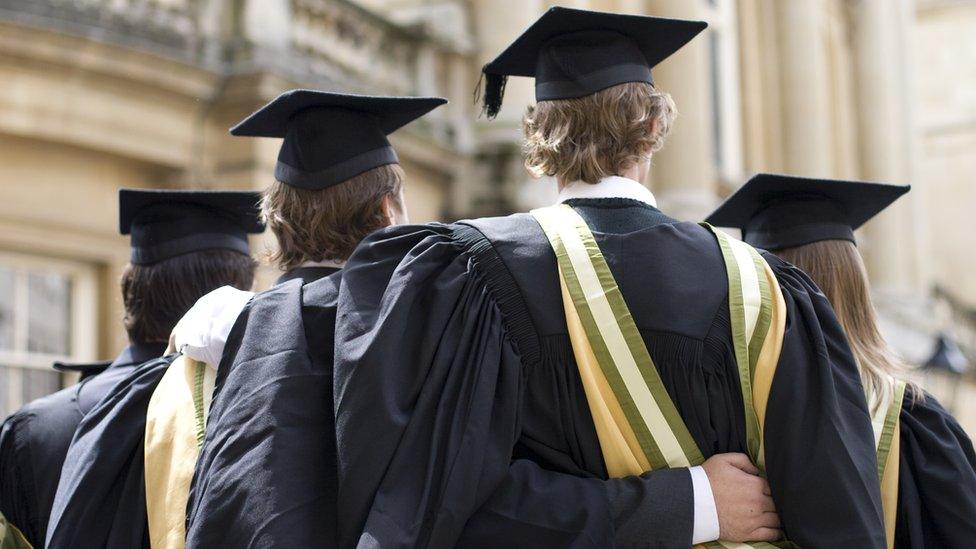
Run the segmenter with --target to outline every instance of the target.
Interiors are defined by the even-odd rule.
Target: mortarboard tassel
[[[485,81],[482,111],[489,119],[495,118],[500,110],[508,77],[507,75],[498,74],[487,72],[483,70],[482,77]]]

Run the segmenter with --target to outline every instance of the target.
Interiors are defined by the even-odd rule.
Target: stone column
[[[477,173],[483,183],[478,189],[471,189],[471,212],[476,215],[494,215],[515,210],[525,210],[538,204],[521,199],[525,190],[536,190],[547,187],[550,183],[532,180],[524,169],[520,152],[522,116],[528,106],[535,103],[533,78],[513,77],[508,79],[501,111],[493,121],[480,116],[475,125],[477,140],[476,162],[471,173]],[[539,17],[549,5],[541,0],[476,0],[471,3],[477,47],[475,78],[483,65],[497,56],[530,25]],[[480,104],[475,109],[480,111]]]
[[[478,69],[499,54],[530,25],[541,15],[545,8],[541,0],[477,0],[473,3],[476,38]],[[495,120],[481,123],[483,136],[492,140],[512,141],[520,136],[518,130],[522,115],[527,106],[534,103],[534,80],[530,78],[514,77],[509,79],[506,87],[503,106]]]
[[[446,110],[453,132],[455,146],[460,156],[455,167],[449,207],[449,217],[456,218],[467,217],[470,213],[472,204],[476,195],[478,182],[474,174],[473,158],[475,150],[475,139],[473,123],[474,110],[470,104],[472,67],[468,57],[459,54],[450,56],[448,94],[452,102],[441,108]]]
[[[911,55],[909,24],[915,13],[912,0],[861,0],[854,3],[852,14],[857,101],[859,115],[858,136],[862,178],[889,183],[914,183],[913,140],[914,130],[912,81],[910,77]],[[916,188],[867,225],[861,247],[866,257],[874,288],[883,293],[907,294],[926,290],[923,283],[925,258],[920,253],[919,231],[922,227],[919,208],[921,193]]]
[[[254,43],[273,50],[283,51],[287,48],[291,38],[291,3],[286,0],[245,0],[241,19],[242,29],[245,38]]]
[[[824,28],[825,8],[820,0],[791,0],[786,2],[776,2],[778,41],[781,62],[779,67],[783,132],[783,167],[787,173],[806,176],[829,176],[831,167],[827,68],[824,42],[826,38]]]
[[[663,149],[654,156],[652,171],[653,189],[663,210],[679,219],[701,220],[717,202],[716,174],[712,150],[712,108],[710,98],[710,76],[706,31],[694,39],[677,53],[653,69],[655,83],[661,89],[671,94],[677,106],[679,114],[672,132]],[[658,16],[688,19],[703,19],[699,3],[682,0],[649,0],[646,4],[648,13]]]

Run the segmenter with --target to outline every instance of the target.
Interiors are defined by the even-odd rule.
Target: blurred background
[[[270,183],[279,141],[230,138],[228,127],[287,88],[308,87],[374,94],[443,95],[452,102],[392,137],[409,177],[407,195],[414,222],[508,213],[544,204],[555,196],[553,182],[530,180],[522,167],[518,143],[520,114],[533,99],[531,80],[510,80],[503,113],[491,123],[481,117],[472,99],[481,67],[554,2],[525,0],[0,0],[0,416],[71,381],[50,368],[52,360],[112,358],[124,346],[118,279],[128,256],[127,240],[117,234],[118,187],[261,188]],[[650,184],[664,210],[682,219],[699,220],[753,172],[764,171],[914,184],[914,190],[859,234],[888,339],[917,370],[918,377],[976,434],[976,376],[967,365],[976,359],[976,255],[970,231],[976,207],[976,0],[565,0],[564,6],[707,20],[710,29],[655,70],[655,82],[674,96],[680,113],[673,136],[655,159]],[[265,287],[277,275],[265,267],[258,286]],[[265,235],[256,248],[272,245]]]

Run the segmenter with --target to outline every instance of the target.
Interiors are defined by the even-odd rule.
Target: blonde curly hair
[[[671,96],[642,81],[617,85],[580,98],[543,101],[528,108],[523,120],[525,166],[534,177],[554,176],[566,182],[579,181],[594,183],[605,177],[618,174],[660,149],[670,131],[677,112]]]
[[[292,269],[307,261],[346,260],[361,240],[371,233],[388,225],[389,221],[383,201],[390,196],[393,206],[402,210],[401,191],[405,175],[399,164],[390,164],[368,170],[339,184],[320,190],[310,190],[293,187],[277,181],[264,191],[260,205],[262,217],[277,239],[278,247],[267,255],[267,260],[285,271]]]

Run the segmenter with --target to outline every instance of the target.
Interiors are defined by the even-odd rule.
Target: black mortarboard
[[[316,190],[332,186],[373,168],[399,162],[386,136],[448,101],[438,97],[398,97],[366,96],[297,89],[282,94],[232,128],[229,133],[236,136],[284,138],[275,170],[275,179],[295,187]]]
[[[54,369],[60,372],[78,372],[81,376],[82,380],[98,375],[108,369],[112,364],[112,360],[100,360],[95,362],[63,362],[59,361],[54,363]]]
[[[553,6],[498,56],[482,68],[485,76],[484,109],[489,117],[494,117],[500,108],[507,76],[535,77],[536,101],[583,97],[615,85],[630,82],[644,82],[652,84],[651,68],[674,53],[708,26],[706,22],[600,12]]]
[[[733,194],[707,218],[706,222],[716,226],[741,228],[743,240],[752,246],[772,251],[824,240],[845,240],[855,242],[854,231],[911,189],[908,185],[903,186],[866,182],[808,178],[765,173],[755,175]]]
[[[258,204],[260,197],[258,192],[119,189],[120,234],[131,234],[131,263],[147,265],[190,252],[212,249],[227,249],[249,255],[247,233],[263,233],[264,227],[259,218]]]
[[[63,372],[79,372],[81,381],[105,371],[112,363],[111,359],[106,361],[86,362],[69,362],[57,361],[53,363],[53,369]]]

